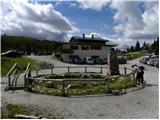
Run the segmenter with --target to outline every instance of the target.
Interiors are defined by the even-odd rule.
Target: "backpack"
[[[145,70],[145,67],[143,66],[139,66],[139,67],[141,71]]]

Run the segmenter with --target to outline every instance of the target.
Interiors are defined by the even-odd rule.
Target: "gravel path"
[[[60,114],[66,118],[79,118],[84,119],[91,118],[89,119],[95,118],[93,119],[100,118],[134,118],[159,118],[158,105],[159,105],[158,101],[158,70],[157,68],[144,65],[146,69],[144,77],[148,84],[144,89],[139,90],[132,92],[127,93],[129,94],[119,96],[99,95],[91,96],[63,97],[53,96],[43,95],[25,92],[21,90],[13,92],[4,92],[3,89],[5,85],[2,84],[2,102],[8,101],[8,102],[16,104],[31,104],[37,106],[39,106],[39,109],[46,109],[49,111],[58,112],[56,113]],[[67,64],[59,62],[58,64],[58,61],[51,59],[50,56],[39,56],[41,57],[34,56],[35,59],[41,59],[50,63],[56,63],[57,66],[63,66]],[[131,61],[129,61],[127,65],[120,65],[120,69],[121,69],[123,73],[123,67],[126,66],[131,67],[132,64],[138,63],[138,59]],[[3,81],[6,78],[2,78]]]

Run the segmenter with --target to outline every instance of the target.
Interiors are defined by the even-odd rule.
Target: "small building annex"
[[[96,38],[93,34],[91,37],[85,37],[85,35],[84,33],[82,37],[78,36],[72,36],[69,42],[68,43],[64,43],[59,49],[58,51],[60,52],[61,56],[63,61],[66,62],[70,63],[74,61],[72,60],[77,60],[78,63],[82,63],[82,62],[86,57],[99,58],[106,62],[107,62],[108,54],[109,54],[112,47],[116,46],[116,45],[112,43],[108,40],[100,38]]]

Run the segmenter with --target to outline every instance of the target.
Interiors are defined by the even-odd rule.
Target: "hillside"
[[[49,53],[53,52],[56,48],[62,44],[62,42],[58,42],[54,40],[51,41],[47,40],[40,40],[33,38],[21,36],[14,36],[2,35],[1,38],[1,52],[4,52],[8,50],[14,49],[18,51],[25,52],[27,52],[27,54],[30,54],[31,52],[38,53],[44,52]]]

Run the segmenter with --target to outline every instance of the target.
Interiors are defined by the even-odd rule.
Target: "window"
[[[91,45],[91,50],[101,50],[101,46]]]
[[[71,45],[71,49],[74,50],[78,50],[78,46],[76,45]]]
[[[81,46],[81,50],[89,50],[89,46]]]

